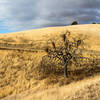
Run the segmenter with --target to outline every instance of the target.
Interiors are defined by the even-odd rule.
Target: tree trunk
[[[69,64],[65,64],[64,69],[64,77],[67,78],[68,76],[68,67],[67,69],[68,65]]]

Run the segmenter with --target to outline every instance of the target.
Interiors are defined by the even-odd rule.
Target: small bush
[[[94,24],[98,24],[95,22],[91,23]]]
[[[79,22],[76,21],[72,22],[71,26],[72,25],[78,25],[78,23]]]
[[[61,65],[61,63],[58,62],[59,62],[54,60],[54,59],[49,57],[47,54],[47,55],[42,58],[42,59],[36,70],[39,71],[37,72],[38,76],[36,76],[38,79],[43,79],[48,77],[52,75],[54,75],[54,76],[59,76],[59,75],[62,75],[63,72],[63,66]],[[57,59],[56,59],[57,60]],[[59,64],[58,63],[59,63]]]

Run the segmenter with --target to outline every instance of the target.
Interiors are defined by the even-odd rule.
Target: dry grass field
[[[98,74],[97,76],[90,78],[86,79],[76,82],[74,82],[68,85],[63,85],[65,86],[60,87],[56,85],[55,87],[50,87],[46,89],[40,90],[38,90],[34,91],[34,89],[28,90],[22,93],[18,94],[14,96],[10,96],[2,100],[52,100],[50,99],[55,100],[100,100],[100,78],[98,77],[100,77]]]
[[[83,67],[77,71],[76,70],[77,75],[74,74],[76,73],[71,73],[70,77],[65,79],[62,73],[59,76],[59,72],[57,75],[52,74],[52,72],[50,72],[51,74],[47,77],[42,79],[40,78],[41,74],[37,72],[37,67],[39,66],[42,59],[47,53],[46,54],[45,49],[47,46],[47,41],[56,37],[56,40],[59,40],[60,35],[66,33],[68,30],[75,39],[78,36],[86,38],[84,42],[86,43],[84,54],[85,57],[91,57],[90,55],[94,55],[92,57],[95,58],[100,58],[100,25],[98,24],[91,24],[89,25],[77,25],[62,27],[55,27],[40,29],[33,30],[20,32],[5,34],[0,34],[0,99],[9,100],[52,100],[100,100],[100,81],[99,76],[100,78],[99,72],[100,74],[100,66],[90,66],[91,68],[92,74],[90,74],[86,69],[85,71]]]

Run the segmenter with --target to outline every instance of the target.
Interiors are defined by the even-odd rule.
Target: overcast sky
[[[95,22],[100,22],[100,0],[0,0],[0,33],[12,32],[17,31],[27,30],[39,28],[44,27],[55,26],[66,25],[70,24],[75,20],[79,21],[80,24],[85,24]]]

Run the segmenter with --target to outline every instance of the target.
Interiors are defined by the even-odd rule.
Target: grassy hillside
[[[45,90],[39,91],[41,90],[36,91],[32,91],[34,90],[32,89],[28,91],[26,91],[22,93],[18,94],[14,96],[10,96],[4,99],[5,100],[52,100],[50,99],[55,100],[99,100],[100,98],[100,75],[96,75],[98,76],[92,77],[87,79],[87,78],[83,80],[76,82],[74,82],[68,85],[64,86],[61,87],[57,86],[53,88],[43,89]]]
[[[49,88],[63,86],[61,85],[67,84],[75,80],[75,81],[79,79],[76,79],[76,77],[73,79],[74,74],[73,76],[72,74],[70,79],[64,79],[63,74],[59,75],[61,76],[56,76],[52,75],[42,80],[40,79],[36,79],[37,76],[38,78],[38,74],[36,69],[39,65],[42,59],[42,57],[46,55],[47,54],[44,49],[46,48],[48,40],[57,37],[57,40],[59,40],[60,35],[64,33],[66,33],[66,31],[70,31],[71,35],[75,38],[76,37],[77,39],[77,36],[84,37],[86,36],[85,44],[89,45],[84,48],[88,51],[89,51],[88,54],[92,52],[93,54],[94,52],[96,56],[99,56],[100,48],[100,26],[99,24],[91,25],[81,25],[62,27],[57,27],[40,29],[28,31],[14,33],[4,34],[0,34],[0,98],[3,98],[7,96],[17,94],[27,90],[32,89],[32,91],[42,91],[45,89]],[[79,76],[86,77],[86,72],[82,71],[83,69],[81,71],[83,74]],[[40,100],[46,100],[47,100],[45,96],[45,99],[44,98]],[[67,88],[68,87],[66,87],[65,92]],[[38,98],[42,98],[41,96]],[[84,80],[83,85],[85,82]],[[74,84],[73,87],[71,88],[74,88]],[[48,90],[47,90],[45,91],[50,91]],[[57,91],[54,92],[57,93]],[[63,93],[66,94],[66,93],[67,92]]]

